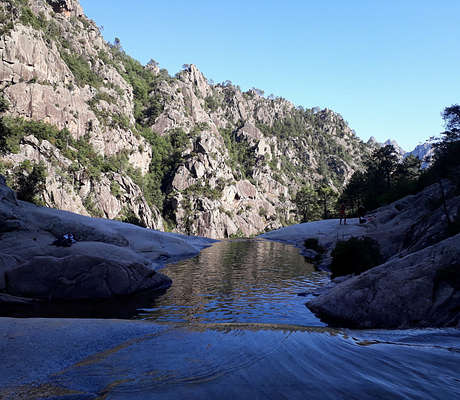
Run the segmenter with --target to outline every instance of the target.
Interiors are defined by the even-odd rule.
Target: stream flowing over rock
[[[25,128],[4,146],[0,161],[0,170],[12,185],[22,175],[28,175],[33,164],[43,163],[47,174],[45,186],[37,196],[45,205],[86,215],[133,221],[150,228],[178,232],[216,238],[253,235],[295,222],[297,217],[293,200],[298,189],[307,184],[316,185],[324,182],[338,190],[362,164],[362,159],[372,149],[359,139],[340,115],[328,109],[303,109],[280,97],[263,97],[257,88],[245,92],[230,82],[212,83],[193,65],[186,66],[173,78],[153,60],[144,67],[124,53],[120,43],[110,44],[105,42],[95,22],[87,18],[77,0],[30,0],[22,2],[15,1],[0,3],[4,33],[0,39],[0,88],[9,107],[4,116],[4,124],[10,128],[21,118],[48,123],[60,130],[59,134],[48,134],[43,126]]]

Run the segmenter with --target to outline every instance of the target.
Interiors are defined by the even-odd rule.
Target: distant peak
[[[376,144],[377,144],[377,141],[375,137],[373,136],[372,136],[368,139],[367,144],[371,145]]]

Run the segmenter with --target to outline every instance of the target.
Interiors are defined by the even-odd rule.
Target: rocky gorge
[[[337,192],[362,165],[363,159],[377,144],[360,141],[341,116],[333,111],[298,107],[283,98],[263,95],[261,90],[254,88],[244,92],[232,82],[212,83],[191,63],[173,77],[152,59],[145,67],[125,53],[118,38],[113,44],[105,42],[95,22],[87,18],[77,0],[7,0],[0,3],[1,43],[0,81],[1,101],[0,171],[8,184],[37,204],[62,210],[52,210],[19,201],[2,181],[2,276],[0,284],[4,299],[15,301],[21,298],[79,299],[80,293],[88,293],[87,298],[108,298],[168,285],[168,279],[152,272],[157,264],[174,259],[173,254],[194,255],[211,240],[198,238],[195,247],[179,236],[162,236],[159,231],[165,230],[210,238],[248,237],[298,222],[294,201],[297,191],[303,187],[325,185]],[[436,199],[436,186],[377,210],[361,235],[373,238],[380,244],[386,265],[381,271],[402,270],[391,279],[418,281],[420,277],[410,275],[407,269],[418,264],[416,253],[425,260],[447,247],[455,250],[455,237],[446,242],[443,212]],[[360,290],[363,280],[374,276],[370,272],[347,280],[312,302],[310,307],[327,319],[340,319],[333,312],[353,283],[358,286],[347,307],[351,314],[362,303],[369,303],[368,313],[392,315],[392,308],[373,304],[375,292]],[[433,283],[438,274],[434,264],[444,266],[455,261],[456,253],[449,253],[429,267],[424,277],[432,282],[432,300],[426,307],[457,301],[456,284],[445,288],[445,280]],[[69,249],[50,247],[50,242],[67,232],[75,232],[78,242]],[[449,321],[424,321],[416,318],[394,322],[394,326],[455,324],[456,306]],[[54,265],[35,288],[31,282],[36,266]],[[361,327],[379,326],[379,322],[361,315],[358,319],[350,316],[345,320]],[[338,230],[328,230],[324,245],[331,250]],[[166,245],[156,246],[167,238],[181,248],[169,255]],[[298,244],[306,238],[298,231],[298,237],[288,239]],[[365,284],[375,288],[374,279],[385,279],[377,275]],[[156,230],[147,230],[122,223],[127,222]],[[456,197],[451,194],[451,208],[456,206]],[[398,296],[408,295],[404,284]],[[273,239],[278,234],[270,232],[266,236]],[[61,288],[49,294],[53,286]]]
[[[4,141],[1,146],[0,170],[14,187],[38,164],[44,165],[44,186],[37,191],[37,201],[41,204],[81,214],[136,222],[147,227],[215,238],[250,236],[298,221],[293,202],[296,192],[303,186],[325,184],[338,191],[360,165],[363,158],[371,150],[355,134],[340,115],[328,109],[303,109],[280,97],[266,96],[256,88],[244,92],[235,84],[228,81],[216,84],[205,78],[195,65],[187,65],[173,78],[153,60],[144,66],[124,53],[119,40],[112,45],[104,40],[96,23],[86,17],[78,1],[8,0],[0,3],[1,40],[0,87],[2,98],[2,121]]]

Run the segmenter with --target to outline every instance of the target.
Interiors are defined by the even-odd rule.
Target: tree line
[[[445,197],[444,178],[449,180],[456,186],[456,192],[460,194],[460,105],[453,105],[444,109],[442,116],[446,130],[441,133],[441,139],[433,145],[435,149],[431,164],[428,168],[421,170],[421,160],[411,155],[400,161],[394,147],[390,145],[375,149],[365,161],[363,170],[355,172],[340,194],[327,185],[322,184],[318,187],[306,186],[299,190],[294,200],[298,214],[302,222],[335,217],[340,204],[345,204],[349,216],[356,216],[360,208],[370,211],[399,199],[407,195],[416,193],[426,187],[435,183],[439,185],[440,192],[449,225],[454,224],[452,217],[448,215],[445,203]]]

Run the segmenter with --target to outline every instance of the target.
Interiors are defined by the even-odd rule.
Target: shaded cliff
[[[153,60],[144,66],[127,55],[117,40],[113,45],[105,42],[96,24],[87,18],[77,0],[5,0],[0,3],[1,55],[0,74],[3,115],[0,171],[8,176],[9,182],[17,187],[30,173],[34,164],[43,163],[47,182],[37,196],[45,205],[85,214],[135,222],[154,229],[165,229],[217,238],[255,234],[282,226],[297,219],[292,200],[299,188],[307,184],[326,184],[338,190],[361,164],[361,159],[370,150],[355,135],[340,115],[330,110],[303,109],[282,98],[265,98],[257,88],[244,92],[230,82],[212,85],[194,65],[186,66],[173,78]]]

